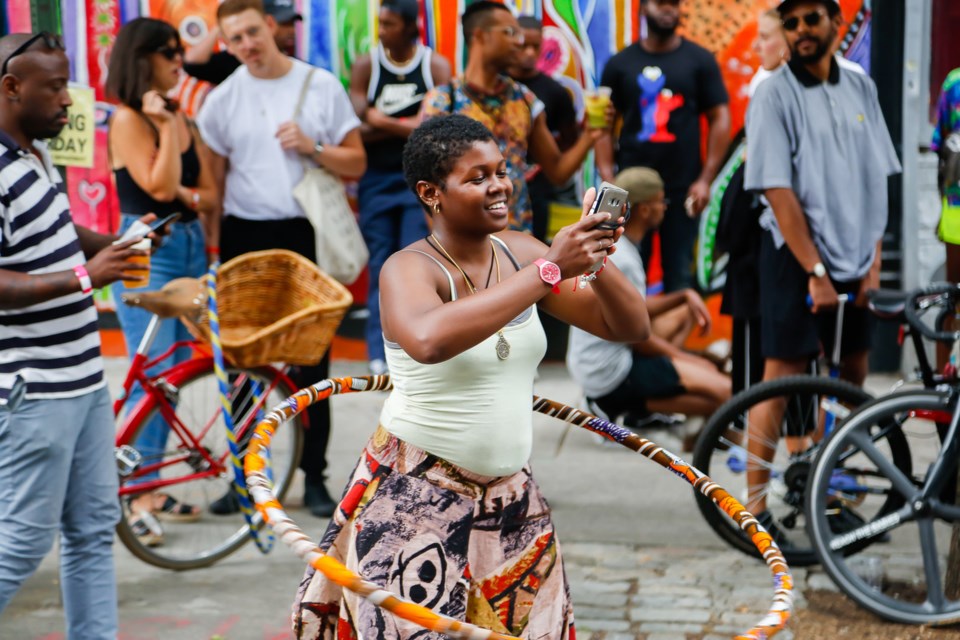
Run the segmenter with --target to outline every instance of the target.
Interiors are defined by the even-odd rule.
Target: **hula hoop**
[[[229,385],[220,338],[219,317],[217,304],[216,281],[220,265],[219,261],[214,261],[209,268],[207,283],[208,303],[208,313],[210,332],[210,343],[212,347],[215,373],[221,401],[220,406],[225,428],[232,467],[234,471],[233,488],[236,492],[241,511],[248,526],[249,534],[262,554],[268,554],[272,549],[276,540],[266,521],[256,522],[256,513],[250,499],[245,481],[232,413],[232,405],[229,395]],[[253,394],[256,401],[259,395],[259,389],[253,388]],[[270,476],[272,485],[271,467],[266,471]]]
[[[334,378],[323,380],[297,392],[268,413],[258,425],[250,442],[244,465],[248,489],[263,519],[272,526],[276,535],[300,557],[334,583],[353,592],[399,617],[431,631],[469,640],[518,640],[512,637],[444,616],[401,598],[364,579],[324,553],[289,517],[276,497],[269,475],[269,449],[273,435],[279,426],[311,405],[335,395],[371,391],[386,391],[392,389],[389,375],[377,376]],[[670,452],[631,431],[564,404],[534,396],[533,410],[583,428],[620,444],[642,455],[682,478],[712,500],[750,536],[774,576],[774,595],[771,607],[756,625],[735,639],[740,640],[764,640],[772,637],[785,627],[791,615],[794,585],[789,569],[781,552],[771,537],[748,511],[725,490],[701,472]]]

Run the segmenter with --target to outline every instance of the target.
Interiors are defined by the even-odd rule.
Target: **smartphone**
[[[613,230],[617,229],[620,225],[618,221],[620,217],[624,217],[624,224],[629,217],[629,210],[626,206],[628,199],[628,191],[607,182],[603,182],[600,187],[598,195],[590,209],[589,213],[608,212],[612,216],[607,220],[599,223],[594,228]]]
[[[180,218],[182,214],[179,212],[175,212],[163,218],[150,223],[148,231],[144,233],[144,236],[159,229],[165,225],[174,222]]]

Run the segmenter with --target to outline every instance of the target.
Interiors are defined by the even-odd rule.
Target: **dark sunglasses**
[[[813,11],[801,16],[803,17],[792,16],[781,21],[783,28],[788,31],[795,31],[799,26],[801,18],[805,24],[810,27],[813,27],[818,25],[826,14],[822,11]]]
[[[155,50],[155,52],[161,55],[166,59],[170,61],[173,61],[177,55],[183,56],[185,52],[184,46],[180,45],[173,47],[166,45]]]
[[[42,40],[48,49],[54,49],[65,50],[64,43],[59,35],[43,31],[32,36],[12,52],[5,60],[0,71],[0,77],[6,75],[9,62],[15,57],[25,52],[37,41]]]

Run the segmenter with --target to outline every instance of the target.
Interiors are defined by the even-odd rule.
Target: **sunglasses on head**
[[[182,45],[173,46],[165,45],[154,51],[170,61],[174,60],[177,55],[184,56],[185,50]]]
[[[59,35],[44,31],[35,34],[14,50],[5,60],[0,71],[0,77],[6,75],[9,62],[15,57],[25,52],[36,42],[42,40],[47,48],[51,50],[55,49],[66,50],[63,41]]]
[[[802,16],[803,17],[792,16],[781,21],[783,28],[788,31],[795,31],[799,26],[801,18],[805,24],[810,27],[813,27],[818,25],[826,14],[822,11],[812,11]]]

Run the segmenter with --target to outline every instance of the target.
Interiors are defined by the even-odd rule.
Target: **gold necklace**
[[[469,276],[443,247],[438,237],[432,232],[430,237],[434,240],[437,248],[449,262],[455,266],[462,275],[471,294],[476,294],[477,290]],[[497,356],[501,360],[506,360],[510,354],[510,345],[506,340],[502,329],[497,331],[498,339],[495,347]],[[493,240],[490,238],[490,243],[494,261],[496,266],[497,280],[498,285],[501,281],[501,274],[499,260]]]

